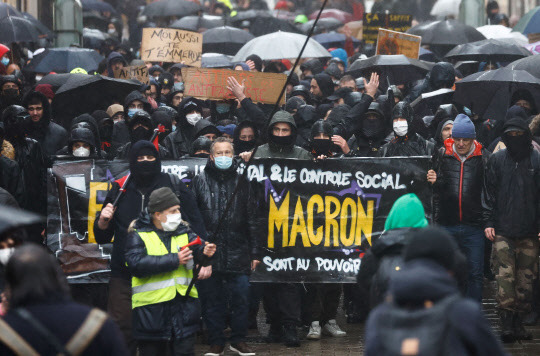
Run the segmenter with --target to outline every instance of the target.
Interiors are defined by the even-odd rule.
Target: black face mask
[[[322,155],[326,155],[328,156],[330,154],[333,147],[333,142],[329,139],[313,139],[311,143],[311,145],[312,149],[316,156]]]
[[[520,136],[514,136],[504,135],[504,142],[507,147],[509,153],[512,158],[517,162],[518,162],[530,156],[531,150],[531,142],[528,136],[524,134]]]
[[[132,169],[132,173],[135,180],[138,186],[146,186],[152,183],[154,177],[160,173],[160,164],[158,160],[153,161],[147,161],[137,162]]]
[[[270,138],[269,136],[270,141],[279,146],[286,147],[286,146],[290,146],[294,144],[295,139],[292,135],[284,136],[276,136],[272,134],[270,134]]]
[[[384,130],[384,125],[382,120],[381,119],[377,119],[373,120],[365,119],[362,124],[362,134],[369,138],[373,138],[378,136],[382,134]]]
[[[151,131],[145,127],[143,126],[139,126],[139,127],[131,132],[131,140],[132,144],[133,144],[141,140],[149,140],[151,137]]]
[[[251,151],[256,145],[256,140],[249,140],[247,141],[239,140],[234,143],[235,149],[238,154],[244,152]]]
[[[112,139],[113,127],[108,125],[102,127],[100,133],[102,141],[109,141]]]
[[[14,99],[18,97],[19,95],[19,90],[17,89],[5,89],[4,91],[3,89],[3,94],[4,98],[10,99]]]
[[[12,122],[6,125],[6,138],[11,139],[15,138],[20,140],[24,139],[25,135],[25,129],[24,124],[21,120],[20,122]]]

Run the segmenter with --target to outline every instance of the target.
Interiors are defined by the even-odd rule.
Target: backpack
[[[434,304],[430,302],[426,302],[424,308],[414,309],[409,309],[398,306],[393,303],[388,304],[379,317],[377,321],[377,333],[379,337],[382,351],[381,356],[400,356],[404,355],[411,356],[450,356],[451,354],[448,335],[450,330],[453,329],[449,318],[450,310],[454,304],[462,299],[457,293],[446,297]]]

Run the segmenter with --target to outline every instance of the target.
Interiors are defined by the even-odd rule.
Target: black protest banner
[[[379,30],[381,28],[399,32],[405,32],[412,26],[412,15],[389,14],[379,13],[364,13],[362,38],[366,44],[371,44],[375,45],[377,41]]]
[[[108,190],[114,181],[126,175],[129,169],[127,162],[112,162],[101,160],[82,160],[74,161],[56,162],[48,175],[48,199],[47,244],[48,248],[55,253],[70,283],[107,283],[110,275],[110,258],[113,244],[96,245],[93,230],[93,226],[96,214],[100,211]],[[190,159],[186,160],[162,162],[162,171],[175,174],[187,184],[191,181],[192,177],[202,170],[206,163],[206,159]]]
[[[258,194],[260,234],[259,245],[263,247],[264,254],[260,265],[251,277],[252,282],[355,282],[355,277],[360,267],[362,253],[383,231],[386,218],[394,202],[401,196],[410,192],[416,193],[424,204],[428,218],[431,214],[431,189],[426,181],[425,175],[429,166],[429,158],[368,158],[364,159],[332,159],[316,162],[310,161],[265,159],[257,162],[248,168],[248,175]]]
[[[266,159],[256,160],[247,173],[255,192],[258,205],[259,244],[263,252],[262,263],[251,277],[252,282],[353,282],[361,263],[360,256],[383,231],[385,219],[395,200],[407,192],[415,192],[423,202],[428,216],[431,211],[431,190],[424,178],[430,162],[428,158],[373,158],[312,161]],[[47,246],[55,253],[70,283],[106,283],[110,275],[110,259],[113,244],[98,245],[94,242],[93,225],[97,213],[101,210],[106,194],[112,183],[128,173],[128,164],[124,162],[97,160],[59,161],[49,170],[48,185],[48,213]],[[188,158],[176,161],[162,161],[162,171],[176,175],[188,185],[193,177],[203,170],[206,163],[205,159]]]

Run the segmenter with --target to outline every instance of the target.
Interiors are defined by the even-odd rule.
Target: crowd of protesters
[[[246,94],[244,84],[229,76],[227,85],[235,100],[202,100],[184,95],[183,63],[149,63],[138,60],[140,30],[128,14],[129,32],[111,20],[109,33],[119,38],[100,50],[106,57],[96,74],[113,77],[113,71],[131,64],[147,64],[150,76],[149,84],[65,123],[55,119],[52,109],[56,88],[25,72],[25,47],[17,46],[17,56],[5,52],[0,65],[0,204],[47,216],[47,170],[60,159],[102,159],[129,162],[130,183],[123,187],[114,182],[92,227],[97,244],[113,243],[109,286],[70,287],[54,258],[32,243],[43,244],[45,224],[0,233],[0,267],[5,273],[0,342],[1,355],[20,350],[44,354],[71,353],[125,355],[192,354],[201,324],[207,335],[208,356],[222,355],[227,345],[238,355],[256,355],[246,338],[249,328],[256,328],[261,304],[270,328],[265,341],[299,348],[306,340],[345,336],[347,327],[335,321],[342,300],[348,323],[367,323],[366,355],[392,354],[391,337],[400,328],[415,330],[396,310],[427,310],[434,302],[440,317],[452,315],[446,330],[453,354],[505,354],[480,311],[485,279],[496,280],[502,342],[533,339],[525,326],[536,324],[540,310],[538,268],[540,229],[540,115],[531,92],[522,89],[508,94],[506,111],[494,121],[450,100],[442,100],[433,113],[418,112],[411,105],[420,95],[452,87],[464,76],[449,62],[438,61],[424,79],[387,86],[377,72],[366,78],[348,75],[347,67],[373,53],[361,46],[354,49],[349,33],[345,47],[331,49],[332,58],[305,58],[291,75],[291,60],[264,61],[255,53],[232,66],[233,70],[290,74],[285,104],[272,114],[272,105],[254,103]],[[433,221],[427,221],[422,203],[413,193],[397,200],[387,219],[384,231],[363,257],[357,284],[251,283],[249,277],[261,261],[263,250],[258,244],[257,207],[250,186],[237,169],[248,160],[252,158],[285,158],[317,161],[348,158],[429,156],[432,163],[425,175],[433,190]],[[205,169],[187,187],[177,176],[162,172],[161,161],[190,157],[207,158]],[[226,2],[204,3],[210,13],[229,16],[231,9]],[[259,1],[241,1],[234,12],[267,6]],[[70,292],[76,301],[91,301],[108,313],[72,302]],[[338,5],[353,14],[358,2],[340,1]],[[395,347],[416,349],[423,336]],[[302,1],[277,3],[293,12]],[[150,140],[158,124],[164,127],[155,144]],[[95,303],[99,292],[107,301]]]

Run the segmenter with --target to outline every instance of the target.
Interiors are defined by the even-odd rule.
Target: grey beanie
[[[155,190],[150,194],[149,200],[147,208],[149,213],[161,212],[170,208],[176,205],[180,205],[179,199],[169,187],[163,187]]]

